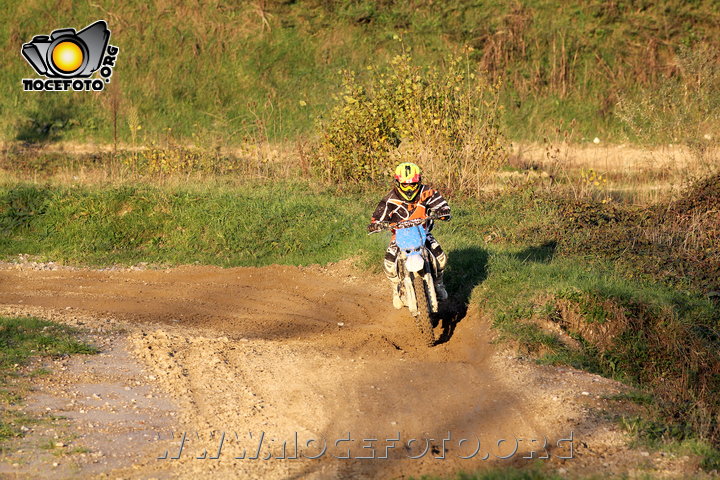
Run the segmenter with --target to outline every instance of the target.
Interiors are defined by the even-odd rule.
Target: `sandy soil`
[[[215,268],[202,266],[169,269],[121,268],[90,270],[27,262],[0,265],[0,314],[35,315],[82,327],[91,342],[101,347],[102,354],[42,361],[54,374],[38,378],[23,409],[49,419],[28,429],[25,436],[0,456],[0,478],[205,478],[211,474],[221,478],[402,478],[424,474],[450,474],[495,466],[541,464],[572,477],[590,472],[635,476],[644,473],[680,478],[696,471],[696,459],[629,447],[614,418],[635,410],[633,405],[611,398],[627,388],[615,382],[573,369],[537,366],[495,346],[486,320],[473,308],[464,315],[445,314],[457,322],[440,324],[435,331],[446,341],[432,348],[423,347],[408,312],[393,310],[384,278],[359,273],[347,263],[318,267]]]

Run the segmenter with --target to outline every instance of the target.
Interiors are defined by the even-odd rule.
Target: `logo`
[[[55,29],[50,35],[37,35],[29,42],[22,45],[21,53],[36,72],[47,78],[23,78],[22,83],[25,91],[102,91],[107,83],[111,80],[119,48],[109,44],[110,34],[105,21],[99,20],[78,32],[72,28]],[[99,78],[90,78],[94,73],[99,71]]]

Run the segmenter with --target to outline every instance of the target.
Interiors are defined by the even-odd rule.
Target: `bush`
[[[498,105],[498,85],[490,84],[485,77],[471,72],[468,57],[450,56],[442,68],[436,66],[424,69],[413,64],[412,56],[405,53],[394,57],[384,69],[368,65],[369,78],[363,83],[353,71],[340,71],[343,76],[342,90],[327,122],[321,127],[323,133],[315,163],[323,177],[354,182],[368,180],[373,181],[385,176],[395,164],[404,161],[413,161],[421,164],[425,172],[447,191],[474,193],[485,183],[487,173],[498,169],[506,157],[506,141],[499,128],[502,107]]]

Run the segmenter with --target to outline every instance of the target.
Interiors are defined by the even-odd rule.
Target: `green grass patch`
[[[96,353],[96,349],[76,339],[71,328],[52,322],[36,318],[22,318],[0,317],[0,372],[6,375],[16,365],[24,365],[32,355],[42,355],[90,354]]]
[[[0,317],[0,404],[9,407],[21,402],[25,386],[24,381],[38,375],[50,373],[47,369],[41,368],[26,373],[23,368],[32,357],[78,354],[92,354],[98,352],[95,348],[77,339],[77,331],[69,327],[37,318]],[[11,408],[3,408],[0,414],[0,441],[22,434],[19,429],[21,423],[31,424],[37,421]]]
[[[476,290],[473,296],[493,317],[494,324],[504,335],[513,339],[527,352],[538,355],[544,363],[568,364],[659,392],[665,416],[684,418],[698,428],[705,424],[705,435],[714,436],[715,423],[695,418],[695,414],[707,416],[709,412],[695,409],[699,404],[713,412],[718,408],[720,358],[717,354],[718,341],[714,333],[720,324],[720,313],[712,302],[701,296],[679,291],[667,286],[631,280],[614,270],[612,264],[597,262],[586,266],[575,258],[559,257],[550,262],[523,261],[516,251],[509,249],[489,254],[488,277]],[[557,326],[565,333],[563,337],[557,336]]]
[[[634,443],[646,448],[668,452],[679,456],[688,455],[698,456],[701,460],[700,465],[705,471],[720,470],[720,449],[707,440],[697,438],[685,425],[676,423],[668,423],[658,419],[650,419],[639,416],[621,417],[619,421],[621,427],[634,438]]]
[[[0,250],[5,257],[25,253],[64,261],[87,264],[151,262],[173,264],[200,263],[227,266],[255,266],[275,263],[288,264],[326,263],[366,251],[380,250],[383,239],[366,236],[365,227],[376,201],[366,195],[358,199],[355,194],[344,197],[327,193],[313,193],[304,185],[276,184],[250,188],[222,187],[214,189],[178,188],[170,190],[147,185],[120,186],[107,188],[52,187],[26,184],[0,187],[0,223],[5,235],[0,241]]]
[[[609,396],[604,398],[613,401],[628,401],[632,402],[636,404],[645,406],[653,404],[656,400],[649,393],[638,390],[632,390],[632,391]]]
[[[675,200],[663,202],[644,208],[615,204],[605,204],[595,201],[564,201],[559,205],[562,236],[557,238],[567,254],[582,255],[590,262],[595,258],[609,260],[625,270],[627,276],[646,275],[684,289],[691,289],[708,292],[720,290],[720,233],[716,227],[720,219],[720,175],[715,173],[697,181],[687,188]]]

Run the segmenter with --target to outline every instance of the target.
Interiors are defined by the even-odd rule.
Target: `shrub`
[[[506,141],[499,128],[502,107],[498,105],[499,84],[492,84],[483,76],[471,72],[468,58],[456,55],[447,58],[443,67],[422,68],[414,65],[411,55],[405,53],[395,56],[384,69],[368,65],[369,76],[365,82],[360,81],[355,72],[344,70],[340,72],[343,77],[341,93],[337,97],[338,102],[322,127],[322,137],[315,163],[323,177],[353,182],[378,179],[389,173],[392,166],[402,161],[414,161],[420,164],[430,177],[447,191],[474,193],[485,183],[487,173],[498,169],[506,157]]]

